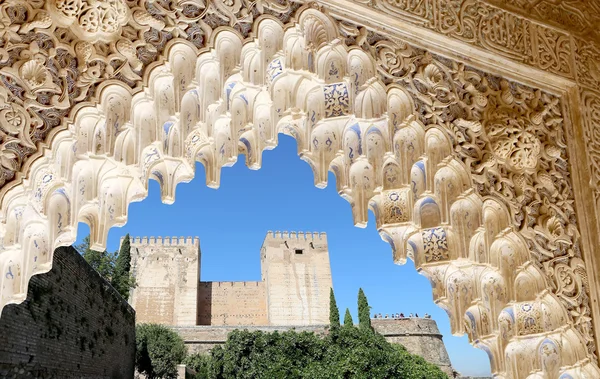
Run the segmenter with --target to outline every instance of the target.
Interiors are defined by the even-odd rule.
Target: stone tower
[[[332,283],[327,240],[325,233],[282,232],[268,232],[261,249],[261,261],[262,279],[265,284],[267,306],[268,324],[274,326],[327,324],[329,320],[329,293]]]
[[[149,322],[175,326],[196,325],[198,312],[198,289],[200,269],[200,254],[199,239],[190,237],[142,238],[131,238],[131,271],[136,281],[136,287],[131,291],[129,302],[136,311],[136,322],[140,323]]]

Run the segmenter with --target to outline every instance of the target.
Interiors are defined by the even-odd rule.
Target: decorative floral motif
[[[540,303],[537,302],[533,303],[523,303],[517,306],[517,316],[516,318],[518,331],[518,335],[522,336],[532,334],[539,333],[543,332],[542,319],[541,321],[542,315],[540,308]]]
[[[423,249],[426,262],[437,262],[449,259],[447,235],[443,228],[434,228],[430,229],[422,230],[423,245]]]
[[[60,26],[69,28],[76,36],[85,41],[95,42],[100,41],[107,42],[116,37],[121,33],[121,28],[128,23],[130,15],[129,8],[124,0],[53,0],[49,2],[49,8]]]
[[[533,134],[527,131],[521,125],[514,125],[516,121],[515,119],[506,120],[510,126],[502,125],[497,124],[488,127],[494,131],[490,131],[490,137],[492,137],[492,147],[500,163],[505,164],[512,170],[519,172],[523,171],[528,172],[534,171],[538,163],[538,159],[542,149],[539,139]]]
[[[333,84],[325,85],[323,90],[325,101],[325,117],[334,117],[346,115],[350,113],[349,106],[349,97],[347,85],[344,83],[335,83]]]
[[[407,190],[396,190],[384,192],[384,208],[383,223],[388,224],[401,223],[409,221],[410,214],[408,211],[408,205]]]

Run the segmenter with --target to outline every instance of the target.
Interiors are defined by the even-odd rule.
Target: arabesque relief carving
[[[549,23],[565,30],[586,38],[600,41],[600,35],[597,27],[600,23],[600,5],[598,2],[585,0],[492,0],[492,3],[525,16],[531,17],[543,23]]]
[[[68,115],[74,105],[91,99],[97,86],[107,79],[118,79],[132,87],[139,86],[145,67],[159,57],[167,41],[173,38],[185,38],[201,48],[206,42],[216,27],[230,25],[247,37],[254,19],[261,14],[273,14],[285,22],[299,3],[270,0],[249,3],[245,0],[225,2],[215,0],[179,1],[112,0],[92,1],[84,0],[22,1],[8,0],[0,4],[0,32],[3,36],[0,46],[0,80],[13,100],[28,109],[31,122],[23,134],[28,134],[34,146],[43,141],[53,129],[63,127],[61,120]],[[568,34],[532,22],[517,14],[474,0],[427,1],[395,3],[379,0],[370,5],[384,11],[396,14],[406,20],[514,60],[554,73],[571,78],[575,75],[572,59],[575,41]],[[1,167],[0,187],[16,178],[16,183],[21,180],[19,172],[30,156],[39,154],[36,148],[21,139],[11,137],[2,141],[2,151],[8,152]],[[579,40],[578,47],[582,59],[576,59],[579,81],[597,86],[598,59],[588,59],[588,51],[598,51],[594,42]]]
[[[221,167],[234,164],[239,153],[245,153],[247,166],[260,169],[262,150],[276,147],[278,131],[297,139],[300,157],[312,166],[317,186],[326,186],[328,170],[335,172],[338,192],[351,203],[355,224],[365,225],[371,208],[383,239],[391,244],[397,264],[409,257],[432,284],[435,301],[448,312],[454,334],[467,333],[474,344],[488,352],[494,373],[503,378],[599,377],[588,281],[575,209],[562,98],[447,59],[348,21],[328,17],[325,9],[272,0],[258,1],[103,1],[92,9],[89,1],[25,2],[8,1],[0,4],[0,24],[4,28],[0,48],[0,150],[4,184],[27,166],[27,179],[4,194],[0,230],[0,306],[23,300],[30,276],[50,269],[54,247],[74,242],[78,221],[88,222],[95,246],[103,246],[110,227],[126,223],[128,203],[145,198],[148,178],[159,181],[164,202],[174,201],[176,184],[193,179],[196,160],[204,165],[208,185],[218,187]],[[572,36],[480,2],[407,2],[402,11],[386,2],[386,10],[421,17],[446,35],[558,75],[590,84],[596,62],[592,45],[577,45],[577,52],[592,52],[589,59],[582,59],[574,75]],[[591,167],[600,167],[594,155],[600,108],[597,92],[585,89],[581,91]],[[53,136],[50,150],[24,166],[47,136]]]

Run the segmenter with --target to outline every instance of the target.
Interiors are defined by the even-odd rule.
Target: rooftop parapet
[[[288,240],[297,240],[314,241],[325,242],[327,237],[325,232],[304,232],[290,231],[292,232],[284,231],[268,231],[264,241],[271,240],[279,240],[283,241]]]
[[[130,237],[130,241],[131,245],[146,245],[169,246],[190,246],[199,247],[199,237],[182,237],[184,236],[178,237],[175,236],[171,237],[156,237],[152,236],[150,237]],[[121,237],[120,244],[121,246],[125,237]]]

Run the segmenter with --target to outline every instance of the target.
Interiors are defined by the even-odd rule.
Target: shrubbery
[[[150,379],[158,378],[169,379],[177,377],[176,366],[184,361],[186,354],[186,349],[182,338],[175,332],[165,326],[154,324],[138,324],[136,327],[136,370],[144,374]]]
[[[443,379],[448,378],[438,367],[427,362],[421,357],[408,353],[403,346],[388,343],[383,336],[368,329],[351,326],[344,326],[333,330],[326,336],[319,336],[313,333],[292,331],[267,333],[259,331],[252,332],[236,330],[230,333],[225,344],[214,348],[210,355],[195,355],[188,358],[191,367],[199,371],[195,379],[245,379],[256,378],[331,379],[335,378],[370,379],[388,378],[409,379]]]
[[[421,357],[408,353],[403,346],[389,343],[371,328],[368,302],[362,289],[359,294],[359,327],[353,325],[349,309],[346,313],[343,326],[339,326],[339,315],[334,296],[331,291],[331,314],[329,333],[321,336],[311,332],[286,331],[269,333],[260,331],[235,330],[230,333],[225,344],[214,347],[209,355],[194,354],[185,358],[183,342],[172,330],[156,325],[140,325],[137,329],[137,343],[136,364],[140,372],[144,372],[151,378],[172,378],[177,364],[183,362],[197,372],[196,379],[339,379],[447,379],[446,375],[436,366],[427,362]]]

